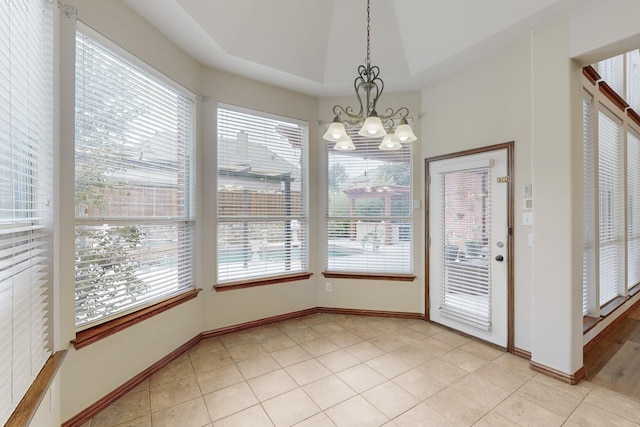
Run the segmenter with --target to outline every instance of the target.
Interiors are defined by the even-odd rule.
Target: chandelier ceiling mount
[[[344,151],[356,150],[355,146],[345,127],[345,123],[351,126],[361,125],[358,135],[368,138],[383,138],[379,150],[397,150],[402,148],[402,143],[407,143],[418,140],[407,120],[409,111],[405,106],[394,110],[388,107],[383,114],[379,115],[376,109],[378,101],[384,89],[384,83],[380,76],[380,67],[371,65],[370,54],[370,0],[367,0],[367,48],[365,64],[358,67],[358,76],[354,81],[354,88],[360,109],[356,113],[353,108],[336,105],[332,108],[335,118],[323,136],[326,141],[336,142],[334,149]],[[397,121],[397,126],[394,130]]]

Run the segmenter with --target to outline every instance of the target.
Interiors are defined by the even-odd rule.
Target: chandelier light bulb
[[[396,135],[392,133],[388,133],[383,139],[381,143],[378,148],[381,150],[388,151],[398,150],[402,148],[402,146],[399,141]]]
[[[351,151],[356,149],[355,145],[353,143],[351,138],[347,135],[345,137],[336,142],[336,143],[333,148],[338,151]]]
[[[329,127],[323,136],[323,140],[324,139],[328,141],[337,142],[346,137],[348,137],[344,124],[340,120],[337,115],[334,120]]]
[[[402,142],[413,142],[417,140],[417,138],[413,132],[412,128],[408,124],[406,118],[403,118],[399,125],[396,129],[395,133],[398,139]]]
[[[377,115],[372,114],[366,119],[362,127],[358,133],[361,136],[373,138],[379,137],[383,137],[386,133],[380,119]]]

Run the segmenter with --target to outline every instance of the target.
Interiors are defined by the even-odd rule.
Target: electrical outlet
[[[332,290],[332,284],[330,282],[326,282],[325,285],[325,291],[327,292],[331,292]]]

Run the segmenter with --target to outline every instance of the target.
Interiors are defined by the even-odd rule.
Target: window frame
[[[630,207],[629,180],[629,155],[628,151],[629,135],[640,136],[640,118],[633,108],[603,80],[594,67],[588,66],[583,69],[583,166],[584,186],[583,208],[585,212],[583,242],[583,332],[587,334],[599,321],[612,313],[640,291],[640,283],[629,283],[629,211]],[[601,220],[599,183],[600,179],[599,128],[601,113],[620,124],[622,158],[619,167],[623,182],[622,209],[623,224],[619,225],[623,235],[619,243],[623,244],[623,253],[621,257],[623,264],[620,269],[616,295],[604,304],[600,302],[601,292],[600,287],[601,265],[600,256],[601,238],[599,229]],[[589,108],[584,108],[586,98],[591,102]],[[588,230],[588,223],[592,223],[592,230]],[[590,136],[585,128],[590,125]],[[589,205],[594,212],[589,213]],[[588,189],[589,181],[592,188]],[[589,191],[593,192],[590,199]],[[584,115],[590,113],[590,118]],[[635,196],[640,197],[640,192]]]
[[[327,278],[337,278],[410,282],[415,280],[416,276],[414,270],[414,259],[415,243],[414,239],[415,217],[413,210],[414,172],[414,159],[415,151],[412,143],[404,144],[402,150],[391,151],[379,150],[380,139],[373,140],[359,136],[355,127],[349,127],[348,131],[356,147],[355,155],[364,150],[371,151],[384,160],[385,166],[392,162],[385,159],[395,154],[401,155],[403,150],[407,149],[409,154],[405,164],[409,169],[408,207],[405,215],[396,215],[392,213],[388,215],[339,215],[330,213],[329,192],[331,191],[330,176],[331,155],[334,143],[325,141],[325,148],[326,161],[325,168],[327,172],[325,185],[327,202],[325,213],[325,244],[323,276]],[[329,269],[330,225],[332,221],[347,221],[352,222],[357,220],[378,221],[387,221],[402,220],[409,224],[411,230],[405,235],[409,236],[409,252],[408,256],[409,268],[405,271],[388,271],[384,268],[364,271],[357,269]]]
[[[300,211],[296,214],[290,211],[280,215],[271,213],[264,216],[256,216],[250,213],[246,215],[224,215],[220,209],[236,207],[232,203],[222,204],[219,191],[217,191],[216,202],[216,219],[217,239],[215,256],[216,262],[216,278],[213,289],[218,292],[277,284],[308,279],[312,274],[309,270],[309,193],[308,189],[309,175],[309,122],[293,118],[221,102],[216,105],[216,121],[218,129],[218,138],[216,142],[217,157],[216,170],[216,189],[222,184],[222,177],[228,178],[236,173],[224,169],[227,173],[221,173],[222,147],[222,139],[230,138],[226,134],[236,127],[232,124],[222,123],[221,119],[238,124],[242,116],[246,116],[248,128],[237,125],[241,131],[249,129],[249,135],[244,143],[251,144],[254,138],[251,130],[251,126],[259,126],[261,119],[268,123],[277,122],[286,125],[298,126],[300,130],[300,202],[291,205]],[[240,277],[230,270],[225,273],[231,277],[221,280],[220,260],[224,253],[220,246],[220,226],[223,224],[236,222],[241,218],[249,229],[251,223],[265,222],[285,222],[284,243],[285,259],[290,259],[292,248],[285,243],[291,238],[291,221],[296,220],[302,223],[298,237],[300,246],[300,265],[299,269],[288,270],[286,262],[282,271],[265,270],[265,274],[256,274],[252,268],[250,276]],[[240,179],[251,179],[252,172],[250,167],[249,171],[241,171],[237,174]],[[275,201],[274,204],[256,205],[269,211],[277,206]],[[270,152],[278,157],[281,147],[276,144]],[[249,162],[248,147],[245,161]],[[264,176],[263,181],[269,181],[270,177]],[[263,137],[270,138],[266,132]],[[244,158],[241,152],[239,159]],[[261,157],[257,161],[266,159]],[[255,192],[256,188],[249,191]]]
[[[185,180],[182,186],[178,185],[178,191],[183,190],[184,201],[181,205],[185,213],[177,216],[161,216],[141,217],[137,215],[130,215],[116,218],[112,216],[90,218],[75,217],[73,227],[98,225],[109,221],[113,226],[142,225],[153,228],[177,225],[179,234],[184,233],[191,235],[182,240],[176,250],[177,256],[185,255],[189,261],[182,269],[188,276],[188,284],[172,292],[165,292],[152,298],[145,298],[143,302],[122,310],[79,325],[76,321],[76,337],[71,342],[78,349],[111,335],[127,327],[195,298],[200,290],[195,287],[195,274],[194,263],[195,259],[196,195],[195,183],[196,177],[195,165],[197,104],[195,95],[156,69],[117,44],[78,20],[76,28],[75,42],[78,32],[87,37],[113,55],[116,61],[122,61],[158,86],[162,86],[191,103],[190,110],[178,110],[178,114],[186,112],[190,117],[186,127],[188,131],[186,139],[187,152],[183,174],[177,178]],[[185,101],[175,101],[179,104]]]

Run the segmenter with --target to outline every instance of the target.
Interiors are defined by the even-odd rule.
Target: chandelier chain
[[[367,47],[366,64],[369,65],[371,61],[370,60],[370,0],[367,0]]]
[[[338,104],[333,107],[334,120],[323,136],[325,140],[335,142],[334,150],[349,151],[357,149],[345,127],[346,123],[351,126],[362,125],[357,134],[368,139],[382,137],[382,142],[378,148],[382,150],[396,150],[401,149],[404,142],[412,142],[417,139],[407,121],[409,110],[405,107],[394,109],[388,107],[382,115],[376,111],[378,100],[384,89],[384,82],[379,76],[381,69],[377,66],[372,66],[370,56],[371,32],[370,6],[371,0],[367,0],[367,22],[366,57],[365,64],[358,66],[358,74],[353,83],[359,107],[358,112],[351,106],[344,107]],[[368,144],[364,148],[369,149]]]

